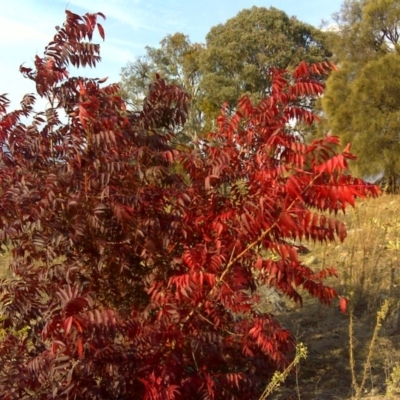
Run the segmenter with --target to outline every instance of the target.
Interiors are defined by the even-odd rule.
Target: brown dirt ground
[[[321,305],[313,299],[307,299],[302,308],[295,308],[275,314],[281,323],[295,334],[297,340],[302,342],[308,347],[308,355],[306,359],[301,361],[299,368],[271,398],[279,400],[289,399],[318,400],[343,400],[350,399],[352,395],[352,384],[349,360],[349,316],[341,314],[338,308],[334,306],[330,307]],[[372,359],[372,366],[367,372],[367,378],[363,398],[372,400],[385,399],[386,378],[395,362],[400,360],[400,334],[391,335],[394,331],[393,321],[386,320],[381,329]],[[356,369],[358,384],[360,383],[368,346],[374,330],[375,320],[368,315],[362,314],[355,315],[354,330]]]

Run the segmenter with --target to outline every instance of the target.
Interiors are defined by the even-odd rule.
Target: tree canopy
[[[206,38],[206,50],[202,55],[202,87],[205,93],[205,99],[215,113],[224,101],[233,106],[241,95],[248,93],[254,101],[258,101],[267,94],[271,84],[269,72],[270,68],[292,69],[302,61],[311,62],[318,62],[328,59],[332,54],[328,46],[328,34],[293,17],[288,17],[286,13],[273,7],[269,8],[255,6],[250,9],[245,9],[225,23],[211,28]]]
[[[325,131],[330,130],[333,135],[340,135],[344,142],[352,141],[358,160],[353,170],[365,177],[377,176],[383,172],[390,190],[394,190],[400,173],[400,145],[399,140],[400,118],[400,94],[399,87],[400,65],[399,41],[400,29],[400,3],[395,0],[347,0],[336,17],[339,28],[335,49],[335,56],[340,70],[331,74],[326,84],[326,91],[322,100],[322,107],[326,117]]]
[[[175,33],[164,38],[160,43],[160,48],[146,47],[146,55],[130,63],[122,70],[121,77],[121,83],[122,95],[133,110],[139,109],[142,105],[144,97],[148,95],[148,89],[149,85],[155,78],[156,74],[170,83],[177,85],[184,89],[190,96],[190,110],[186,127],[188,135],[202,124],[202,113],[199,106],[199,87],[201,74],[200,71],[200,56],[204,50],[204,45],[196,43],[191,43],[189,37],[181,33]]]
[[[199,131],[205,131],[213,127],[213,123],[220,110],[221,105],[226,102],[230,108],[234,107],[241,96],[248,93],[253,101],[260,101],[271,86],[270,68],[292,69],[302,61],[311,62],[319,62],[328,59],[332,54],[329,46],[331,33],[325,32],[299,21],[294,17],[289,17],[282,11],[275,8],[255,7],[242,11],[225,23],[212,28],[206,38],[206,44],[191,43],[189,37],[179,33],[168,36],[161,41],[159,48],[146,47],[147,55],[127,65],[122,72],[122,88],[126,99],[133,102],[142,98],[149,80],[157,73],[168,81],[179,85],[190,94],[191,99],[188,129],[191,126]]]

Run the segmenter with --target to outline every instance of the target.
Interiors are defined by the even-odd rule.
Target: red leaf
[[[105,40],[105,34],[104,29],[100,23],[97,23],[97,27],[100,35],[103,40]]]
[[[86,119],[88,117],[88,113],[85,108],[81,105],[79,105],[79,118],[81,123],[84,128],[86,128],[87,125],[86,124],[85,117]]]
[[[68,317],[64,322],[64,324],[63,322],[64,328],[65,336],[68,336],[69,332],[70,332],[73,320],[73,317]]]
[[[344,314],[346,314],[348,301],[346,298],[342,297],[341,296],[339,303],[340,311]]]
[[[83,348],[82,339],[80,338],[78,338],[77,343],[77,350],[79,358],[83,359]]]

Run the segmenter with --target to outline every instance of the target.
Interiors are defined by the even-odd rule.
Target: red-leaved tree
[[[257,311],[259,285],[269,285],[300,304],[299,287],[328,305],[338,294],[323,283],[325,277],[336,275],[333,268],[315,272],[299,260],[300,242],[345,240],[346,226],[321,211],[336,212],[354,204],[355,198],[378,194],[377,188],[347,174],[347,161],[353,158],[348,147],[341,152],[335,136],[305,144],[295,132],[291,121],[313,124],[317,117],[306,106],[324,91],[319,78],[333,67],[328,63],[298,66],[293,73],[271,69],[272,92],[256,106],[246,97],[241,99],[234,114],[221,113],[216,131],[187,147],[176,142],[175,134],[184,128],[189,98],[181,89],[156,78],[140,112],[130,112],[118,94],[118,85],[104,85],[104,80],[69,76],[68,65],[94,67],[99,60],[99,45],[91,42],[96,29],[104,39],[104,29],[96,22],[101,13],[79,16],[67,11],[67,20],[32,68],[20,67],[23,76],[35,82],[37,94],[49,104],[44,112],[34,111],[35,95],[25,95],[20,109],[9,112],[6,96],[0,96],[0,238],[11,249],[10,278],[1,282],[1,309],[3,329],[0,339],[0,399],[257,399],[274,371],[289,363],[294,340],[271,315]]]

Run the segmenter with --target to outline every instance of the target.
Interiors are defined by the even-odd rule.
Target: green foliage
[[[268,9],[264,7],[254,7],[242,11],[225,23],[212,28],[206,38],[206,50],[202,55],[202,70],[203,74],[202,85],[205,95],[205,100],[214,114],[219,111],[220,104],[227,102],[232,108],[240,96],[247,93],[253,101],[258,101],[267,94],[272,80],[268,71],[272,67],[284,69],[291,69],[302,61],[311,62],[317,62],[322,61],[330,57],[331,53],[327,46],[329,34],[321,31],[309,25],[299,21],[294,17],[289,17],[282,11],[272,7]]]
[[[331,74],[326,85],[326,91],[321,103],[326,116],[326,124],[323,129],[330,130],[333,135],[340,135],[344,142],[353,142],[355,154],[360,158],[353,170],[365,176],[372,176],[383,172],[388,184],[388,190],[394,190],[400,171],[400,138],[399,134],[400,122],[400,65],[399,44],[400,2],[396,0],[370,0],[356,1],[345,1],[341,11],[336,17],[340,31],[335,46],[335,50],[339,71]]]
[[[190,137],[195,137],[201,132],[205,132],[215,128],[215,120],[223,103],[227,103],[232,111],[242,95],[249,94],[252,101],[258,102],[269,93],[271,85],[270,67],[291,70],[302,61],[311,63],[323,61],[331,56],[329,45],[332,33],[323,32],[294,18],[275,8],[254,7],[242,11],[225,23],[212,28],[206,37],[206,45],[190,42],[189,37],[181,33],[169,35],[161,41],[159,48],[146,47],[146,55],[127,65],[122,71],[122,91],[125,98],[136,108],[146,93],[147,86],[156,73],[168,81],[184,88],[191,98],[190,110],[186,127]]]
[[[146,46],[146,55],[137,59],[133,62],[128,63],[122,70],[121,77],[121,94],[133,110],[140,110],[143,102],[144,97],[148,95],[148,89],[150,84],[155,78],[157,74],[164,79],[171,83],[179,86],[185,90],[190,96],[190,111],[186,125],[186,130],[185,134],[192,138],[195,137],[195,132],[202,122],[203,114],[199,107],[199,101],[198,97],[200,78],[201,77],[199,64],[200,56],[204,50],[204,45],[197,43],[191,43],[189,37],[181,33],[174,33],[176,34],[166,36],[160,43],[160,48]]]

